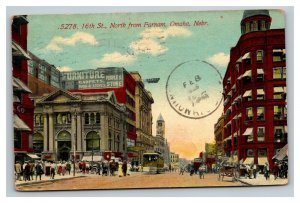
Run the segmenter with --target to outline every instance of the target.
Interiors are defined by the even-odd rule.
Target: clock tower
[[[159,116],[157,120],[156,131],[157,131],[156,134],[162,137],[165,137],[165,122],[161,114],[159,114]]]

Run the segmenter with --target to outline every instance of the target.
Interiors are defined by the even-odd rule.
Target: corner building
[[[286,62],[285,39],[285,29],[270,29],[272,20],[268,10],[248,10],[244,12],[241,24],[241,36],[235,47],[231,48],[230,53],[230,60],[223,80],[224,108],[224,149],[227,156],[233,157],[235,161],[243,162],[245,164],[255,163],[262,167],[267,162],[273,167],[272,157],[287,143],[287,116],[286,93]]]

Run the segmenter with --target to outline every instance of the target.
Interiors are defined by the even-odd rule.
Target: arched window
[[[41,153],[43,150],[43,148],[44,144],[43,146],[44,139],[43,135],[39,133],[35,133],[33,136],[33,149],[35,153]]]
[[[95,115],[96,114],[92,113],[90,115],[90,124],[95,124]]]
[[[90,132],[89,132],[86,137],[86,150],[89,151],[95,151],[95,150],[99,151],[100,149],[100,137],[98,133],[94,131]]]
[[[89,124],[89,114],[87,113],[85,113],[85,124]]]
[[[109,150],[112,150],[112,135],[110,131],[109,132],[108,144]]]
[[[35,125],[40,125],[40,114],[36,114],[35,117]]]
[[[100,113],[96,113],[96,122],[97,124],[100,123]]]

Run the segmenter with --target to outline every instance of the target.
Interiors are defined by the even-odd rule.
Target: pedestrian
[[[269,178],[269,172],[270,170],[269,165],[266,161],[264,168],[264,175],[267,181]]]
[[[24,171],[25,176],[24,177],[25,183],[27,180],[30,181],[30,164],[28,162],[24,162],[26,163]]]
[[[128,175],[127,174],[127,163],[124,159],[124,161],[122,165],[122,171],[124,176]]]
[[[56,168],[58,167],[56,165],[53,161],[50,166],[50,179],[54,179],[55,177]]]
[[[257,173],[257,165],[256,164],[252,164],[254,165],[252,166],[254,179],[256,179]]]
[[[86,170],[86,162],[84,160],[82,163],[82,173],[85,174]]]
[[[276,180],[278,178],[279,172],[279,168],[277,163],[275,162],[273,169],[274,180]]]
[[[35,171],[35,163],[34,165],[33,161],[29,161],[30,170],[30,174],[29,179],[32,180],[33,180],[33,178]]]
[[[57,174],[61,176],[62,172],[62,164],[60,161],[57,165]]]
[[[38,162],[35,167],[36,177],[36,181],[38,176],[39,176],[40,181],[41,179],[42,174],[44,174],[43,168],[40,162]]]
[[[21,181],[22,167],[19,161],[17,161],[15,165],[16,180]]]
[[[124,176],[122,166],[123,166],[122,162],[118,164],[118,176],[120,177]]]
[[[180,171],[179,175],[184,175],[184,168],[186,168],[182,165],[181,164]]]
[[[142,170],[142,166],[143,165],[139,164],[138,169],[139,172],[144,172]]]
[[[71,166],[71,165],[69,161],[68,161],[66,165],[66,170],[70,176]]]

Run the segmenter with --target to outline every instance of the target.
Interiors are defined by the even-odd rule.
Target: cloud
[[[93,62],[98,65],[105,65],[119,63],[131,63],[135,61],[137,59],[135,55],[129,54],[122,54],[118,52],[114,52],[112,53],[108,53],[104,54],[102,58],[99,60],[94,60]]]
[[[70,37],[54,36],[46,48],[48,50],[60,52],[64,50],[63,49],[61,46],[61,45],[74,46],[79,42],[87,44],[94,45],[98,44],[97,40],[96,40],[95,36],[92,35],[88,33],[82,32],[76,32]]]
[[[63,66],[61,67],[57,67],[57,69],[61,72],[68,72],[73,70],[71,67],[67,66]]]
[[[229,62],[230,56],[222,52],[215,54],[212,56],[208,58],[208,61],[211,63],[216,64],[222,66],[226,66]]]
[[[151,28],[147,29],[140,33],[141,39],[132,42],[132,43],[128,46],[136,52],[134,53],[143,53],[155,55],[158,54],[168,51],[168,48],[162,45],[161,46],[161,42],[165,40],[169,37],[187,37],[191,35],[192,34],[188,29],[174,26],[175,27],[170,27],[166,29],[158,28]]]
[[[154,55],[162,53],[168,50],[168,48],[163,46],[158,42],[152,39],[144,39],[143,37],[143,39],[136,41],[133,42],[128,46],[132,49],[137,53],[145,53]]]

